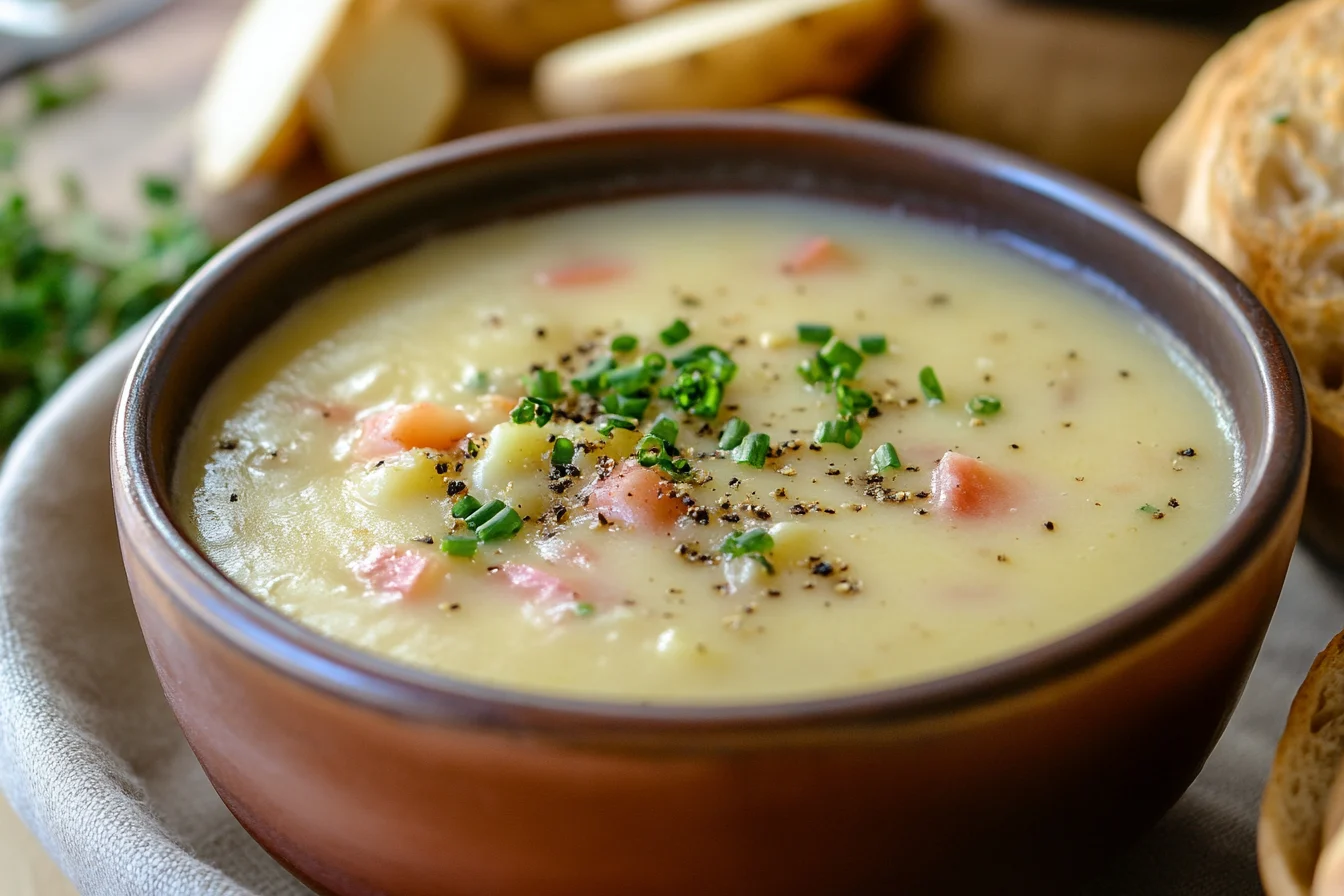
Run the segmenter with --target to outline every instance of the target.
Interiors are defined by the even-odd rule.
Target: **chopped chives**
[[[610,437],[615,429],[634,430],[638,424],[637,420],[627,416],[612,414],[606,414],[599,418],[597,425],[599,432],[606,437]]]
[[[800,342],[809,344],[824,345],[832,338],[833,330],[832,326],[821,324],[809,324],[799,323],[797,327],[797,334]]]
[[[852,419],[843,419],[820,422],[817,426],[814,435],[814,441],[820,444],[835,443],[851,449],[856,447],[861,442],[863,431],[858,422]]]
[[[524,424],[534,422],[539,426],[544,426],[552,419],[554,412],[553,406],[548,402],[538,398],[528,396],[521,398],[518,404],[510,413],[510,419],[517,424]]]
[[[603,375],[616,367],[615,361],[607,357],[593,360],[585,371],[571,380],[571,385],[575,391],[586,394],[596,395],[603,388]]]
[[[608,371],[603,374],[601,380],[601,385],[623,395],[632,395],[650,387],[658,378],[657,371],[650,370],[642,364],[638,364]]]
[[[690,478],[694,471],[689,461],[684,458],[675,458],[665,454],[658,460],[658,467],[671,478],[678,481],[682,481]]]
[[[649,435],[659,438],[669,446],[675,445],[679,432],[679,425],[673,418],[665,414],[660,414],[648,431]]]
[[[738,447],[750,432],[750,426],[745,421],[738,417],[733,417],[726,424],[717,446],[723,450],[732,450]]]
[[[731,453],[731,457],[736,463],[749,465],[758,469],[763,468],[770,449],[770,441],[767,433],[757,432],[746,437]]]
[[[856,375],[864,360],[863,355],[842,340],[833,338],[818,352],[818,356],[828,364],[832,371],[837,371],[845,378],[852,378]]]
[[[936,374],[931,366],[925,366],[920,371],[918,376],[921,387],[927,403],[931,406],[942,403],[945,399],[943,389]]]
[[[862,352],[866,354],[873,355],[885,354],[888,350],[888,344],[887,337],[883,334],[868,334],[859,336],[859,345]]]
[[[521,530],[523,524],[520,515],[511,507],[504,507],[499,512],[479,525],[476,530],[478,539],[482,541],[491,541],[514,536]]]
[[[602,409],[609,413],[636,418],[642,417],[651,399],[647,397],[628,396],[613,392],[605,396],[601,402]]]
[[[465,495],[454,503],[451,510],[452,517],[456,519],[464,519],[468,517],[476,511],[482,506],[480,501],[471,495]]]
[[[476,442],[470,438],[468,438],[466,444],[466,454],[471,458],[476,458],[479,454],[480,449]]]
[[[595,606],[589,602],[578,602],[573,605],[573,614],[580,617],[586,617],[594,615],[596,611]]]
[[[800,375],[809,385],[824,384],[829,384],[831,380],[831,369],[825,361],[819,358],[808,358],[801,361],[797,368]]]
[[[444,536],[440,543],[441,551],[451,556],[469,558],[475,555],[477,547],[477,539],[473,536]]]
[[[660,332],[659,336],[664,345],[671,346],[678,344],[686,339],[690,336],[691,332],[689,327],[685,321],[681,319],[676,319],[672,324]]]
[[[530,383],[529,395],[546,401],[553,401],[560,398],[563,394],[559,374],[554,371],[542,369],[535,372]]]
[[[622,334],[613,338],[610,344],[611,351],[624,353],[634,351],[638,346],[638,339],[634,335],[628,334]]]
[[[874,472],[881,473],[889,469],[898,469],[902,466],[900,459],[893,445],[889,442],[879,445],[872,454],[871,467]]]
[[[651,371],[663,371],[667,366],[667,360],[665,356],[660,353],[652,352],[643,356],[640,362],[642,366]]]
[[[835,390],[838,412],[843,417],[851,417],[864,412],[873,406],[873,398],[869,392],[852,387],[844,383],[836,383]]]
[[[761,553],[768,552],[774,549],[774,540],[767,530],[762,528],[758,528],[739,532],[734,532],[727,536],[720,547],[720,551],[731,556],[740,556],[751,553]]]
[[[653,435],[644,435],[636,446],[636,459],[642,466],[652,467],[658,464],[665,455],[666,451],[663,440]]]
[[[1139,512],[1156,515],[1164,512],[1161,509],[1149,503],[1146,503],[1139,508]]]
[[[465,518],[466,525],[474,531],[508,507],[501,500],[495,499],[479,507]]]
[[[991,416],[998,413],[1001,409],[1001,402],[997,397],[989,395],[976,395],[966,402],[965,407],[968,413],[978,417]]]
[[[573,441],[564,437],[558,437],[553,445],[551,455],[551,466],[557,468],[562,468],[572,464],[575,456],[575,447]]]

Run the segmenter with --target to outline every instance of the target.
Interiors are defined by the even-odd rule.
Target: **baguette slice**
[[[757,106],[808,93],[847,93],[862,85],[884,63],[917,18],[918,0],[719,0],[695,4],[570,44],[547,55],[539,62],[534,81],[539,104],[549,116],[564,117],[631,111]]]
[[[465,96],[465,70],[459,53],[444,25],[417,3],[403,2],[392,5],[358,7],[344,24],[305,93],[310,121],[329,166],[339,174],[350,174],[433,144],[446,133]]]
[[[304,144],[303,114],[300,108],[302,94],[351,6],[353,0],[252,0],[236,20],[199,102],[193,139],[195,178],[205,190],[216,193],[229,191],[254,174],[281,168],[296,156]]]
[[[1324,856],[1318,869],[1326,810],[1344,753],[1344,633],[1340,634],[1318,655],[1292,703],[1262,800],[1258,837],[1258,853],[1262,880],[1268,896],[1305,896],[1312,891],[1313,876],[1337,875],[1331,879],[1340,882],[1336,858],[1331,858],[1329,873]],[[1314,896],[1338,896],[1344,892],[1337,884],[1328,889],[1315,891]],[[1338,853],[1344,846],[1326,852]],[[1335,841],[1344,840],[1337,832]]]
[[[1154,211],[1213,254],[1249,285],[1282,327],[1301,368],[1312,411],[1314,451],[1303,534],[1330,561],[1344,567],[1344,530],[1337,511],[1344,502],[1344,51],[1344,0],[1298,0],[1260,18],[1214,61],[1148,151],[1140,170],[1142,193]]]

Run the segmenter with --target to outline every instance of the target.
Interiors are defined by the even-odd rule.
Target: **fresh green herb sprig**
[[[8,444],[48,397],[91,356],[171,296],[215,252],[215,245],[202,226],[180,204],[175,186],[163,177],[146,178],[141,188],[149,219],[143,230],[127,234],[114,229],[85,208],[77,180],[66,179],[66,209],[52,220],[38,220],[23,187],[12,172],[0,175],[0,189],[7,193],[0,201],[0,448]]]

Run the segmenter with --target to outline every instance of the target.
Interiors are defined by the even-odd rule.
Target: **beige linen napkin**
[[[97,358],[49,405],[14,448],[0,473],[0,787],[83,893],[93,896],[286,896],[309,893],[265,854],[231,817],[207,782],[170,715],[142,642],[120,564],[110,499],[107,446],[113,403],[133,353],[137,332]],[[1314,655],[1344,623],[1342,587],[1300,551],[1290,572],[1289,585],[1241,706],[1202,775],[1176,808],[1126,856],[1085,891],[1096,896],[1239,896],[1259,893],[1253,852],[1256,805],[1289,701]]]

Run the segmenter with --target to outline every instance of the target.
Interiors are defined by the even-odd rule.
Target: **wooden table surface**
[[[1004,0],[925,0],[936,18],[921,40],[871,93],[876,100],[912,119],[997,141],[1037,154],[1125,190],[1131,188],[1138,152],[1181,94],[1189,77],[1224,38],[1226,31],[1176,23],[1156,24],[1098,12],[1071,11]],[[90,102],[42,121],[22,136],[20,173],[38,201],[55,199],[61,174],[74,171],[83,181],[92,206],[116,218],[133,219],[138,207],[137,179],[146,171],[184,177],[188,171],[191,106],[226,29],[243,0],[177,0],[171,7],[140,26],[55,67],[57,71],[90,68],[104,78],[105,90]],[[67,896],[76,892],[9,807],[0,799],[0,894],[7,896]],[[282,179],[253,184],[230,197],[203,202],[193,196],[214,231],[230,236],[326,179],[312,159]],[[23,106],[22,84],[0,89],[0,114]]]

